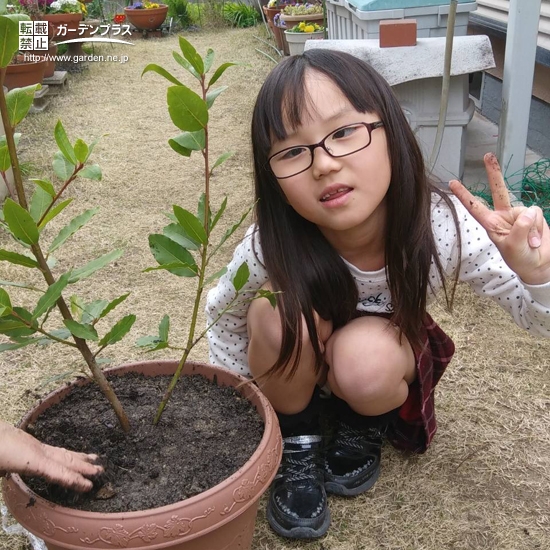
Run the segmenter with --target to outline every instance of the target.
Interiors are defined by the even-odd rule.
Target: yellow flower
[[[311,33],[315,31],[315,29],[314,25],[306,25],[303,30],[307,33]]]
[[[300,22],[298,26],[301,31],[303,31],[304,30],[306,25],[305,22]]]

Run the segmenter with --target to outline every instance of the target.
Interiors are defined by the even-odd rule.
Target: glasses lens
[[[270,161],[270,165],[274,175],[278,178],[282,178],[289,177],[302,171],[307,169],[311,163],[311,152],[308,148],[299,146],[292,148],[286,149],[275,155]]]
[[[348,155],[367,147],[370,143],[370,133],[366,126],[362,124],[354,124],[337,130],[326,138],[325,143],[326,147],[333,156],[338,157]]]

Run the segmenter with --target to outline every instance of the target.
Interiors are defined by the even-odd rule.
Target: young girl
[[[251,273],[243,298],[252,298],[261,287],[278,292],[275,310],[266,298],[247,302],[223,316],[209,334],[211,361],[255,379],[278,413],[284,444],[282,464],[272,486],[266,515],[273,529],[283,537],[314,538],[325,534],[331,521],[325,493],[356,496],[372,487],[380,473],[380,451],[384,435],[397,447],[424,453],[436,430],[433,390],[455,351],[452,342],[426,312],[426,304],[441,290],[450,306],[457,281],[467,281],[480,296],[490,296],[513,316],[516,323],[534,334],[550,335],[550,232],[539,207],[512,207],[495,155],[484,157],[496,210],[489,210],[456,181],[450,184],[455,199],[428,182],[421,152],[392,89],[370,66],[348,54],[318,48],[283,60],[266,79],[256,102],[252,124],[257,220],[236,250],[226,274],[208,296],[207,313],[211,321],[235,294],[231,280],[239,266],[246,261]],[[327,446],[323,446],[319,423],[320,387],[330,388],[330,403],[338,420],[335,434]]]

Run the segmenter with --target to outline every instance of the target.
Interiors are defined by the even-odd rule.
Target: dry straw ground
[[[329,534],[320,541],[305,543],[281,540],[270,531],[265,520],[265,498],[261,505],[253,550],[372,550],[377,549],[452,550],[548,550],[550,541],[550,342],[524,334],[495,304],[475,298],[468,288],[460,288],[453,316],[436,304],[431,312],[455,340],[458,352],[436,391],[439,431],[429,451],[424,456],[408,456],[384,447],[382,476],[373,491],[353,499],[331,498],[332,524]],[[48,112],[29,117],[23,126],[22,154],[37,175],[47,173],[50,157],[56,150],[51,131],[60,117],[72,139],[90,139],[104,134],[95,156],[105,173],[102,182],[77,182],[68,193],[77,199],[76,206],[48,230],[52,235],[78,211],[100,204],[102,210],[88,227],[71,240],[59,258],[65,266],[80,266],[93,254],[98,255],[116,247],[125,247],[124,257],[75,290],[88,299],[99,297],[110,299],[130,290],[132,295],[120,308],[120,315],[133,311],[139,317],[131,336],[110,354],[114,364],[142,357],[132,342],[140,335],[153,333],[162,314],[171,313],[174,327],[181,327],[189,309],[191,293],[182,280],[167,274],[140,272],[152,263],[146,235],[159,230],[172,203],[195,205],[201,188],[199,157],[183,161],[167,147],[167,138],[176,134],[167,114],[164,100],[166,83],[156,74],[139,75],[146,64],[153,61],[176,68],[169,52],[177,48],[177,36],[159,40],[137,41],[135,47],[103,46],[96,53],[128,53],[129,63],[92,63],[88,71],[71,79],[69,91],[54,100]],[[272,63],[256,51],[258,30],[216,30],[187,36],[204,55],[208,46],[216,49],[218,61],[238,61],[249,65],[229,70],[223,80],[231,89],[218,99],[213,112],[212,135],[214,154],[233,149],[236,153],[213,178],[213,204],[219,204],[223,195],[228,194],[232,220],[251,202],[252,190],[248,130],[253,100]],[[0,356],[0,417],[14,423],[39,395],[57,384],[52,377],[80,368],[73,355],[58,356],[58,348],[51,346],[38,349],[28,348]],[[25,539],[0,533],[0,550],[22,550],[28,547]],[[1,264],[0,279],[31,281],[28,271]],[[233,248],[229,245],[218,259],[220,266],[229,260]],[[206,359],[206,349],[203,345],[195,356]],[[8,245],[6,236],[0,236],[1,246]]]

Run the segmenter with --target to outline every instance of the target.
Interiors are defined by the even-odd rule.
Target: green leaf
[[[37,343],[42,339],[39,338],[32,339],[26,339],[22,341],[15,343],[10,343],[0,344],[0,352],[6,351],[10,351],[25,347],[32,344]]]
[[[5,220],[11,232],[16,238],[29,245],[32,245],[37,243],[39,239],[39,232],[36,224],[29,212],[11,199],[7,198],[4,204],[4,209],[3,209]]]
[[[224,91],[229,87],[227,86],[223,86],[218,88],[217,88],[208,92],[206,96],[206,100],[207,106],[210,110],[216,98]]]
[[[250,275],[250,271],[246,262],[243,262],[239,267],[232,280],[232,282],[237,292],[241,290],[248,281]]]
[[[136,340],[136,345],[143,348],[151,348],[157,345],[158,344],[164,344],[166,343],[160,341],[158,336],[144,336]],[[149,351],[154,351],[150,349],[149,349]]]
[[[10,281],[0,280],[0,286],[12,286],[40,292],[42,292],[42,291],[30,285],[23,283],[18,283]]]
[[[41,87],[40,84],[34,84],[26,87],[12,89],[6,96],[6,102],[8,110],[9,119],[13,127],[17,126],[27,115],[33,103],[36,91]]]
[[[96,138],[96,139],[92,141],[92,142],[88,147],[88,154],[86,160],[88,160],[88,159],[92,153],[98,143],[100,139],[101,138]],[[104,136],[107,135],[109,134],[104,134]]]
[[[79,323],[82,319],[83,312],[85,308],[85,305],[82,299],[76,295],[72,295],[70,298],[70,308],[72,315]]]
[[[183,67],[198,80],[200,81],[201,77],[189,62],[177,52],[172,52],[172,54],[177,63],[179,64]]]
[[[100,166],[96,164],[88,165],[78,172],[78,175],[81,177],[93,180],[100,181],[102,178],[102,172]]]
[[[199,200],[197,214],[197,216],[203,228],[205,225],[205,214],[204,216],[205,209],[205,205],[206,197],[205,193],[201,193]],[[211,223],[211,211],[208,207],[208,225],[210,229]]]
[[[225,197],[218,211],[214,217],[214,218],[211,225],[211,229],[215,229],[214,228],[217,224],[226,208],[227,204],[227,197]]]
[[[222,276],[227,272],[227,267],[223,268],[206,279],[203,284],[203,288],[209,285],[213,281],[218,279]]]
[[[118,249],[101,256],[93,260],[82,267],[72,271],[69,283],[71,284],[88,277],[105,266],[121,257],[124,252],[122,249]]]
[[[153,234],[149,236],[149,243],[150,249],[157,262],[162,266],[168,264],[183,264],[188,267],[171,268],[167,270],[175,275],[188,277],[197,276],[198,268],[193,257],[187,250],[164,235]]]
[[[250,207],[241,217],[239,221],[226,231],[219,243],[218,248],[223,245],[232,234],[241,226],[244,221],[248,216],[253,207]]]
[[[0,313],[0,317],[4,316],[11,313],[12,307],[11,301],[9,295],[5,290],[0,288],[0,307],[3,308],[2,313]]]
[[[185,249],[192,250],[196,250],[200,248],[200,245],[192,241],[188,234],[184,230],[179,224],[175,223],[167,226],[163,228],[163,234],[170,239],[184,247]]]
[[[167,95],[168,109],[172,121],[180,130],[192,132],[205,128],[208,122],[208,110],[205,101],[197,94],[185,86],[172,86],[168,88]]]
[[[56,237],[52,242],[48,250],[48,253],[52,253],[64,243],[82,227],[100,210],[96,207],[85,211],[71,220],[66,226],[62,228]]]
[[[131,314],[124,317],[112,327],[110,331],[100,340],[99,345],[102,347],[113,344],[121,340],[131,329],[136,319],[135,315]]]
[[[127,293],[123,295],[122,295],[108,303],[101,313],[100,317],[98,318],[103,318],[113,310],[121,303],[126,300],[126,299],[130,294],[131,293]]]
[[[218,67],[208,84],[208,88],[209,88],[222,76],[226,69],[232,66],[238,65],[238,63],[234,63],[228,62],[230,63],[225,63]]]
[[[219,157],[214,164],[211,169],[211,173],[212,173],[214,169],[220,165],[232,156],[234,155],[234,152],[226,152]]]
[[[101,314],[105,308],[108,304],[108,300],[96,300],[84,306],[82,316],[82,322],[88,324],[92,324],[99,319]]]
[[[39,266],[37,261],[24,255],[9,251],[0,249],[0,261],[7,261],[13,264],[31,268],[38,268]]]
[[[37,224],[43,215],[52,202],[52,196],[41,187],[36,187],[31,200],[30,209],[30,213],[33,219]]]
[[[203,129],[196,132],[185,132],[176,137],[169,140],[169,144],[172,141],[176,143],[180,146],[186,149],[193,150],[203,150],[205,147],[205,133]]]
[[[200,221],[195,215],[179,206],[173,204],[173,210],[178,222],[192,241],[197,244],[205,244],[208,239],[205,230]]]
[[[181,51],[185,59],[190,63],[199,76],[200,75],[204,74],[204,65],[203,61],[201,57],[191,43],[181,36],[179,38],[179,43]]]
[[[5,317],[0,318],[0,333],[4,334],[11,338],[16,338],[30,336],[36,332],[37,324],[32,318],[31,312],[23,308],[18,307],[14,307],[13,312],[17,314],[22,320],[13,315],[9,315]],[[34,328],[29,328],[23,320],[29,324]]]
[[[73,174],[75,170],[76,166],[68,161],[65,157],[62,152],[59,151],[55,153],[54,158],[52,165],[54,172],[62,181],[67,181]]]
[[[141,76],[148,72],[155,72],[165,78],[173,84],[178,85],[183,85],[181,82],[165,69],[156,64],[148,64],[142,72]]]
[[[213,50],[209,48],[205,56],[204,61],[204,73],[207,73],[210,69],[212,65],[214,58],[214,52]]]
[[[159,337],[162,342],[167,342],[168,340],[169,331],[170,323],[170,319],[168,315],[165,315],[162,319],[159,325]]]
[[[11,158],[9,152],[5,134],[0,137],[0,171],[5,172],[11,167]],[[20,139],[21,134],[16,132],[14,135],[14,140],[16,147]]]
[[[74,151],[76,158],[78,162],[83,163],[87,160],[89,152],[87,144],[81,139],[77,139],[74,146]]]
[[[54,130],[54,135],[55,139],[60,151],[68,162],[73,165],[76,165],[78,161],[77,160],[74,149],[70,142],[68,138],[65,130],[60,120],[58,120]]]
[[[256,294],[256,296],[254,299],[263,297],[268,299],[272,307],[275,309],[277,304],[276,299],[276,293],[273,292],[266,289],[259,289]]]
[[[194,277],[198,275],[198,270],[197,266],[181,262],[170,262],[170,263],[144,269],[143,272],[146,273],[154,271],[166,270],[178,276],[190,277]]]
[[[39,225],[40,230],[47,225],[46,224],[54,218],[61,212],[71,203],[73,199],[69,198],[53,207],[44,218]]]
[[[48,290],[41,296],[33,313],[33,319],[37,319],[54,305],[60,297],[62,292],[68,284],[71,273],[70,271],[60,276],[56,282],[49,286]]]
[[[17,23],[11,18],[3,16],[0,19],[0,68],[6,67],[11,61],[13,56],[17,51],[19,47],[19,28]]]
[[[48,180],[36,179],[31,179],[30,181],[34,182],[35,184],[41,188],[53,198],[56,194],[55,190],[52,183]]]
[[[64,319],[63,322],[64,324],[73,336],[86,340],[90,340],[95,342],[99,340],[99,337],[95,328],[89,324],[85,324],[79,323],[73,320]]]
[[[177,153],[182,156],[186,157],[190,157],[191,156],[192,150],[186,148],[181,146],[175,139],[169,139],[168,142],[169,146]]]

